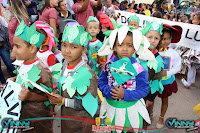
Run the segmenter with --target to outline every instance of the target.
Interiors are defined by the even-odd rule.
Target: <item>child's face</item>
[[[45,37],[42,44],[45,44],[48,39],[47,33],[42,29],[38,30],[41,31],[39,32],[45,36]]]
[[[67,11],[67,6],[65,2],[64,1],[60,3],[60,5],[59,10],[62,11]]]
[[[159,42],[161,39],[160,33],[154,30],[153,30],[151,31],[150,31],[145,35],[148,40],[152,46],[151,50],[152,49],[155,49],[159,43]]]
[[[66,41],[62,43],[61,48],[62,54],[64,58],[67,62],[71,63],[71,64],[75,62],[81,58],[82,54],[86,52],[87,50],[86,48],[80,45],[74,43],[70,43]]]
[[[106,4],[107,6],[111,6],[112,2],[111,0],[106,0]]]
[[[171,42],[171,36],[169,32],[164,32],[163,35],[160,46],[164,48],[167,48],[168,46]]]
[[[101,27],[102,25],[102,32],[108,31],[108,28],[106,27],[102,24]]]
[[[22,60],[26,61],[30,59],[32,56],[31,56],[32,54],[33,56],[34,52],[36,57],[37,47],[34,45],[32,45],[28,47],[24,40],[16,36],[14,36],[13,41],[14,44],[13,51],[16,56],[17,61],[18,60]]]
[[[127,24],[130,26],[136,27],[134,28],[137,29],[139,28],[139,25],[137,21],[136,20],[132,20]]]
[[[86,30],[88,30],[86,31],[91,33],[89,34],[93,37],[97,37],[96,36],[99,32],[100,31],[98,23],[94,21],[92,21],[88,23],[87,28]]]
[[[131,57],[135,51],[133,44],[133,40],[132,36],[127,35],[123,41],[122,44],[119,44],[118,38],[116,38],[116,43],[114,47],[114,50],[117,54],[118,55],[122,58]]]

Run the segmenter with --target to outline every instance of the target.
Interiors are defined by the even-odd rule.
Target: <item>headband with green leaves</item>
[[[146,35],[149,31],[155,30],[153,31],[158,31],[160,34],[161,35],[164,33],[162,31],[163,23],[159,24],[154,18],[151,23],[148,21],[147,20],[144,28],[144,29],[140,31],[144,34],[142,35]]]
[[[63,41],[68,41],[70,43],[75,43],[82,46],[87,47],[87,45],[90,39],[91,40],[92,40],[92,36],[91,38],[90,33],[86,32],[83,26],[81,25],[75,25],[71,26],[66,26],[64,32],[63,31],[62,41],[65,42]]]
[[[33,24],[29,27],[25,24],[23,18],[20,24],[17,28],[15,32],[15,36],[16,36],[31,44],[31,45],[35,45],[36,47],[40,48],[40,47],[42,44],[45,37],[44,35],[36,31],[36,29],[35,24]]]
[[[140,20],[138,16],[136,15],[131,15],[128,20],[128,24],[131,20],[136,20],[138,23],[139,25],[140,21]]]
[[[94,21],[98,23],[99,26],[100,24],[100,23],[96,17],[90,16],[89,17],[87,21],[87,24],[92,21]]]

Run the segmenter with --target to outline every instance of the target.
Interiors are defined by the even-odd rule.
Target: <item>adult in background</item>
[[[152,13],[151,11],[152,14],[157,11],[158,11],[157,6],[155,3],[152,5]]]
[[[123,1],[122,1],[119,7],[120,10],[123,11],[127,11],[127,8],[128,2],[129,1],[125,0]]]
[[[20,0],[12,0],[8,1],[9,3],[9,9],[12,14],[12,16],[11,20],[8,25],[9,40],[11,47],[15,46],[13,44],[13,40],[14,34],[22,19],[23,19],[26,25],[29,25],[29,17],[26,9],[22,1]]]
[[[45,0],[45,4],[41,10],[40,9],[39,16],[39,21],[43,21],[47,23],[54,29],[55,35],[57,37],[58,37],[57,28],[59,24],[59,18],[57,10],[55,9],[58,5],[58,1],[56,0]]]
[[[102,2],[101,0],[94,1],[92,0],[77,0],[77,2],[75,2],[75,3],[72,7],[73,12],[74,10],[75,16],[76,14],[77,21],[81,26],[82,24],[85,29],[87,25],[87,21],[89,17],[90,16],[94,16],[93,7],[98,6],[100,6]]]
[[[144,12],[146,16],[150,16],[151,14],[150,10],[148,9],[148,5],[147,4],[143,4],[142,9],[143,7],[143,12]]]
[[[174,11],[177,9],[175,8],[173,2],[168,9],[169,12]]]
[[[128,6],[127,12],[136,13],[134,9],[133,8],[133,4],[131,2]]]
[[[164,15],[169,13],[168,10],[168,1],[163,1],[161,5],[161,8],[159,10],[163,16],[164,16]]]
[[[38,3],[39,5],[38,0],[22,0],[22,1],[26,7],[28,14],[30,18],[30,21],[31,23],[35,21],[38,14],[37,7]]]

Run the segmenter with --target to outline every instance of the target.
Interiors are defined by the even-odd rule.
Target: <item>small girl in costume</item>
[[[55,37],[53,29],[46,23],[41,21],[37,21],[34,23],[37,29],[41,31],[40,32],[44,35],[45,35],[45,38],[40,49],[37,53],[37,57],[45,64],[48,69],[52,72],[52,66],[56,64],[54,53],[51,51],[53,46],[54,48],[55,46],[55,42],[58,42],[57,38]]]
[[[99,28],[99,24],[100,24],[97,18],[92,16],[90,16],[87,22],[87,32],[89,32],[91,37],[92,37],[92,40],[90,40],[89,45],[87,49],[88,49],[86,54],[88,58],[88,63],[91,68],[95,73],[98,77],[100,73],[100,67],[98,55],[97,51],[101,48],[102,44],[96,37],[100,30]]]
[[[107,50],[107,46],[109,49],[109,44],[108,46],[106,41],[109,37],[110,32],[112,32],[115,28],[116,30],[117,25],[115,20],[113,18],[109,18],[107,15],[103,14],[101,15],[100,16],[100,22],[102,27],[102,31],[105,36],[103,43],[104,45],[99,49],[98,54],[100,56],[102,56],[102,59],[104,57],[104,62],[106,62],[112,58],[113,56],[114,58],[114,54],[112,53],[111,52],[108,56],[103,56],[105,55],[104,52],[106,48]]]
[[[52,115],[51,109],[48,103],[48,96],[44,93],[40,91],[36,88],[27,82],[26,83],[26,79],[30,80],[33,82],[35,82],[44,88],[48,88],[50,91],[52,87],[52,82],[50,72],[44,64],[37,58],[36,54],[42,43],[45,37],[43,34],[37,32],[34,24],[30,27],[26,26],[25,24],[23,20],[22,20],[15,33],[15,35],[13,39],[14,46],[13,51],[15,53],[17,61],[18,60],[24,60],[23,64],[18,68],[17,77],[15,82],[21,84],[22,90],[20,91],[19,98],[22,102],[22,104],[20,120],[24,119],[33,118],[47,117],[51,117]],[[37,133],[41,132],[48,133],[53,133],[53,129],[52,127],[53,125],[52,120],[43,120],[45,121],[40,121],[34,122],[30,124],[30,127],[35,127],[29,132],[33,133]]]
[[[138,16],[136,15],[131,15],[128,20],[128,26],[132,26],[136,29],[140,28],[139,27],[140,20]]]
[[[141,30],[148,40],[150,42],[151,46],[149,49],[154,55],[156,60],[156,64],[152,67],[150,66],[150,62],[142,59],[140,59],[140,64],[148,71],[149,79],[148,77],[150,87],[150,91],[148,95],[145,98],[146,106],[150,115],[150,119],[152,119],[153,115],[153,108],[154,100],[158,94],[158,93],[162,94],[163,89],[164,89],[161,82],[162,74],[162,70],[164,67],[163,61],[162,58],[156,49],[156,48],[159,43],[161,39],[162,31],[163,24],[159,24],[154,18],[153,21],[151,23],[147,21],[146,20],[146,24],[143,30]],[[146,125],[147,124],[143,125],[146,126]]]
[[[182,31],[182,29],[176,28],[174,25],[174,27],[164,24],[163,27],[163,33],[161,41],[158,48],[159,49],[159,53],[162,57],[164,62],[164,68],[162,74],[163,77],[162,77],[161,81],[164,88],[163,93],[158,95],[162,100],[161,112],[159,118],[158,122],[156,125],[157,128],[162,128],[164,125],[164,116],[167,110],[168,106],[168,97],[173,93],[171,92],[176,93],[178,89],[177,84],[175,78],[175,74],[180,71],[181,67],[181,59],[178,53],[173,49],[168,47],[168,46],[171,42],[176,43],[180,40]]]
[[[136,128],[135,131],[137,131],[137,128],[142,128],[143,123],[143,119],[149,123],[150,123],[149,115],[145,106],[143,98],[149,93],[148,87],[149,89],[148,75],[147,71],[140,65],[132,55],[136,53],[142,57],[148,60],[155,61],[154,55],[147,48],[151,45],[146,38],[142,34],[139,30],[135,30],[135,28],[131,26],[118,26],[118,28],[111,32],[109,39],[110,47],[110,52],[105,48],[105,54],[110,54],[114,48],[115,57],[114,57],[106,63],[100,75],[98,82],[98,86],[102,93],[104,97],[101,106],[100,113],[100,117],[106,117],[111,119],[112,125],[115,125],[117,132],[121,133],[122,130],[127,131],[129,127]],[[122,127],[128,127],[125,129]],[[116,127],[120,126],[120,128]]]
[[[60,104],[61,108],[61,116],[67,116],[76,117],[88,119],[94,119],[93,117],[98,109],[97,86],[97,79],[95,74],[87,64],[83,60],[81,56],[87,51],[86,47],[88,43],[90,37],[89,33],[85,32],[84,27],[80,25],[74,25],[72,26],[66,26],[63,35],[62,40],[61,51],[62,49],[62,54],[65,60],[62,65],[58,64],[60,67],[59,73],[61,73],[60,78],[57,80],[58,84],[58,90],[60,90],[60,94],[51,94],[55,97],[49,96],[49,99],[52,104]],[[61,132],[63,133],[67,132],[71,133],[78,132],[82,132],[87,133],[92,132],[92,124],[87,122],[79,121],[70,121],[62,120],[61,123]]]
[[[116,21],[112,18],[109,18],[107,15],[103,14],[101,15],[100,16],[100,22],[102,30],[102,32],[106,35],[103,42],[105,42],[106,38],[107,40],[107,35],[105,33],[106,31],[110,31],[110,32],[115,29],[116,29],[117,23],[116,25]]]

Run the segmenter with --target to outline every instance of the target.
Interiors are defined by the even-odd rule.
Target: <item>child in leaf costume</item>
[[[62,65],[58,64],[52,69],[59,72],[60,76],[57,77],[58,87],[60,94],[51,94],[57,97],[48,96],[52,104],[58,104],[63,105],[61,108],[61,116],[79,117],[89,119],[93,119],[94,115],[95,115],[98,108],[97,87],[97,78],[95,74],[87,64],[83,61],[81,56],[87,51],[86,47],[89,41],[90,35],[89,33],[85,32],[84,27],[80,25],[74,25],[70,26],[66,26],[63,35],[61,48],[62,54],[65,60]],[[61,121],[61,133],[70,132],[70,133],[77,132],[82,132],[87,133],[92,132],[92,124],[87,122],[79,121]]]
[[[106,63],[100,75],[98,82],[98,86],[102,93],[104,97],[101,106],[100,113],[100,117],[106,117],[111,119],[112,123],[116,127],[116,131],[120,133],[122,132],[127,132],[132,126],[133,130],[138,131],[138,128],[142,128],[143,124],[143,119],[149,123],[151,123],[149,117],[143,98],[149,93],[149,89],[148,74],[146,70],[138,63],[136,58],[132,56],[136,53],[142,57],[153,62],[156,60],[152,52],[147,49],[151,45],[146,38],[139,30],[135,30],[135,28],[131,26],[118,26],[117,29],[113,30],[110,35],[108,42],[110,43],[109,50],[105,49],[102,53],[106,55],[112,52],[116,55]]]
[[[91,68],[95,73],[98,77],[101,71],[100,68],[100,63],[97,51],[101,48],[102,44],[96,37],[100,30],[99,28],[99,24],[100,24],[97,18],[92,16],[90,16],[87,22],[87,32],[89,32],[91,37],[92,37],[92,41],[91,39],[87,48],[88,49],[86,54],[88,58],[88,63]]]
[[[54,53],[52,52],[52,48],[55,47],[55,42],[58,42],[58,40],[55,36],[53,28],[52,28],[46,23],[41,21],[37,21],[34,23],[37,29],[41,31],[40,32],[44,35],[45,35],[45,38],[41,46],[39,51],[37,53],[37,57],[45,64],[47,68],[49,68],[50,71],[52,71],[52,66],[56,64],[56,61]]]
[[[128,25],[131,26],[132,26],[137,29],[139,28],[139,24],[140,20],[138,16],[136,15],[131,15],[128,20]]]
[[[19,67],[17,72],[16,83],[22,84],[22,90],[20,91],[19,98],[22,102],[22,104],[20,120],[30,118],[44,117],[48,117],[52,116],[51,108],[50,108],[48,100],[48,96],[44,93],[40,91],[36,88],[27,82],[26,81],[26,80],[30,80],[42,86],[49,87],[47,88],[52,88],[52,84],[50,72],[46,66],[37,58],[36,54],[44,39],[44,35],[36,31],[36,28],[34,24],[30,27],[29,27],[25,25],[23,20],[22,20],[15,33],[14,40],[13,38],[14,46],[13,51],[16,55],[16,59],[19,60],[24,60],[23,64]],[[35,128],[29,131],[29,132],[34,133],[42,132],[47,133],[53,133],[53,129],[52,127],[53,125],[52,120],[45,120],[43,121],[34,122],[29,125]]]
[[[154,18],[153,21],[151,23],[147,21],[146,20],[146,24],[143,30],[141,30],[148,40],[150,42],[151,46],[149,49],[154,55],[156,60],[156,65],[155,63],[154,67],[149,67],[149,63],[151,63],[147,60],[144,60],[139,57],[140,63],[148,72],[149,78],[148,77],[150,87],[150,91],[149,93],[145,98],[146,106],[150,115],[150,118],[152,118],[153,114],[153,108],[154,100],[158,94],[158,93],[162,94],[163,89],[164,89],[161,82],[162,74],[162,69],[164,68],[164,64],[162,58],[156,49],[156,48],[159,43],[161,39],[162,32],[162,28],[163,24],[158,24]],[[145,128],[147,125],[148,124],[144,124]]]

